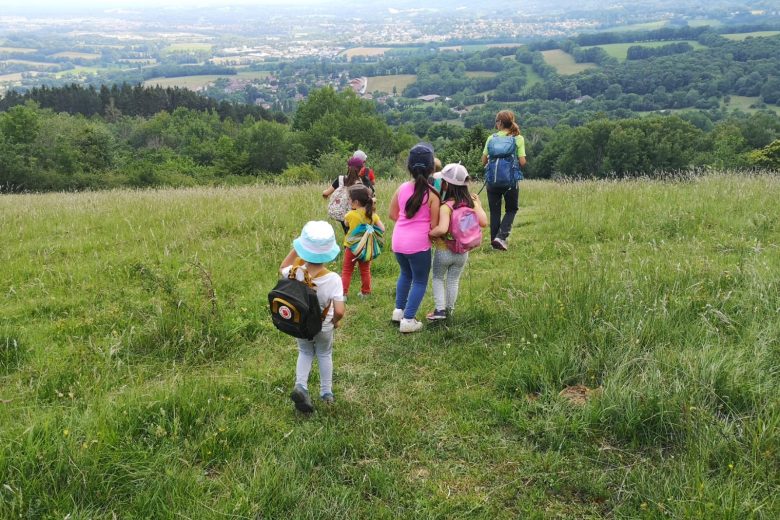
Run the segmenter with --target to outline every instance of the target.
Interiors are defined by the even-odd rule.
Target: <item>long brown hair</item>
[[[499,124],[500,129],[506,130],[510,136],[516,136],[520,135],[520,130],[519,126],[516,122],[514,113],[510,110],[503,110],[497,113],[495,122]]]
[[[420,142],[411,149],[407,162],[407,168],[414,181],[414,191],[411,197],[406,201],[404,209],[406,217],[409,219],[413,218],[421,207],[426,201],[426,194],[429,198],[431,193],[438,197],[438,192],[429,184],[428,179],[430,175],[434,172],[435,165],[434,158],[434,151],[432,145],[424,142]]]
[[[348,191],[350,200],[358,202],[365,210],[366,218],[370,221],[372,221],[374,208],[373,198],[369,188],[361,183],[350,187]]]
[[[471,197],[468,186],[466,185],[461,186],[452,184],[443,181],[442,191],[445,191],[444,183],[446,183],[446,202],[453,199],[453,209],[464,205],[474,209],[474,203]]]
[[[358,183],[359,179],[359,174],[362,168],[357,168],[353,166],[348,166],[346,178],[345,177],[344,182],[345,186],[349,187]]]

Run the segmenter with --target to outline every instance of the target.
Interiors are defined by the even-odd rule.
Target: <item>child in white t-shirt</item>
[[[320,380],[320,397],[324,404],[331,404],[335,401],[332,389],[332,350],[334,329],[345,314],[345,305],[341,277],[336,273],[328,271],[324,264],[333,261],[338,255],[340,251],[332,226],[325,221],[310,221],[304,227],[300,236],[293,241],[293,248],[281,264],[280,271],[283,276],[288,275],[293,265],[303,264],[295,276],[303,282],[305,269],[315,286],[320,306],[323,310],[330,306],[322,324],[322,330],[311,340],[296,338],[299,352],[297,361],[295,386],[290,396],[298,410],[307,413],[313,412],[314,407],[308,392],[308,379],[315,354],[318,361]]]

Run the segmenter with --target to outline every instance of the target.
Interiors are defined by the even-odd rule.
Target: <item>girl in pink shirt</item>
[[[396,222],[392,236],[392,249],[401,269],[397,283],[395,308],[392,314],[392,320],[400,323],[400,331],[404,333],[419,331],[423,325],[414,318],[426,291],[431,264],[431,245],[428,232],[438,224],[440,200],[437,193],[428,182],[428,177],[434,172],[434,152],[431,144],[420,142],[411,149],[407,163],[407,167],[413,180],[403,183],[395,192],[390,203],[390,218]]]

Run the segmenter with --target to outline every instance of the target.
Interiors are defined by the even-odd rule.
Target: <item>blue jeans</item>
[[[394,253],[401,270],[397,283],[395,308],[404,310],[404,319],[410,319],[414,318],[426,291],[431,264],[431,249],[421,252],[412,254]]]

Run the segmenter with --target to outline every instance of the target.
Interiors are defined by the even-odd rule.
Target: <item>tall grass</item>
[[[345,326],[337,331],[334,354],[336,405],[305,417],[294,412],[288,399],[296,358],[294,342],[271,327],[264,301],[280,262],[305,220],[325,217],[320,185],[2,196],[0,205],[0,517],[61,518],[771,518],[779,517],[780,337],[780,180],[770,175],[713,175],[672,182],[523,182],[520,211],[506,254],[483,248],[471,254],[453,321],[406,338],[389,324],[397,267],[389,251],[373,264],[375,292],[370,300],[350,299]],[[574,384],[596,389],[584,405],[572,404],[558,394]],[[380,215],[385,219],[393,185],[379,183]]]

